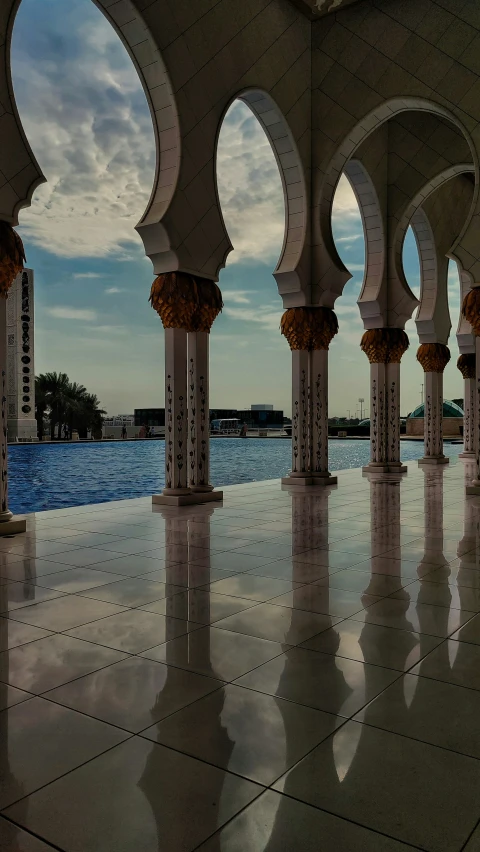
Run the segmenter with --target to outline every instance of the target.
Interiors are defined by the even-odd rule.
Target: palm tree
[[[51,440],[55,440],[55,427],[58,423],[60,430],[64,415],[65,409],[68,398],[68,391],[70,383],[69,379],[66,373],[49,372],[38,377],[40,384],[45,396],[49,411],[50,427],[50,436]]]
[[[69,384],[65,409],[65,420],[64,425],[68,426],[68,432],[71,437],[73,428],[75,428],[75,422],[81,412],[87,392],[85,387],[75,382],[71,383],[69,381]]]
[[[103,422],[103,415],[105,415],[105,410],[99,408],[100,402],[95,394],[85,393],[81,401],[80,409],[77,424],[80,439],[87,439],[87,430],[91,430],[92,434],[98,433],[101,430]]]
[[[50,423],[50,434],[51,440],[55,440],[55,429],[58,425],[57,437],[61,439],[63,426],[67,426],[71,436],[72,429],[77,429],[80,437],[86,439],[88,430],[97,431],[101,429],[105,412],[100,406],[100,402],[95,394],[89,394],[84,386],[75,382],[71,382],[66,374],[52,372],[38,376],[35,381],[36,385],[36,413],[39,438],[43,437],[43,419],[48,412]]]

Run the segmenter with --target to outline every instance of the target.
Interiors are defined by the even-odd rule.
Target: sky
[[[148,105],[136,70],[116,33],[91,0],[22,0],[13,31],[12,68],[14,91],[23,127],[47,180],[35,193],[31,208],[21,211],[19,230],[26,246],[27,265],[35,270],[36,373],[61,370],[96,394],[109,415],[164,405],[163,331],[160,319],[147,302],[154,271],[134,227],[145,210],[154,180],[154,137]],[[220,135],[217,171],[222,212],[234,250],[219,278],[225,305],[211,332],[211,408],[247,408],[254,403],[269,403],[291,414],[291,360],[288,345],[278,330],[283,307],[272,273],[281,251],[284,227],[283,193],[275,158],[262,128],[247,106],[237,101],[226,115]],[[338,250],[352,277],[335,306],[341,328],[331,347],[329,408],[331,416],[355,416],[361,396],[368,407],[369,365],[359,346],[363,328],[356,303],[364,273],[363,230],[356,200],[346,178],[341,179],[335,199],[333,229]],[[402,415],[420,403],[423,372],[415,357],[418,342],[413,319],[405,326],[412,345],[402,360]],[[407,234],[403,261],[410,286],[419,295],[419,263],[413,235]],[[451,336],[452,360],[445,372],[444,397],[462,397],[464,384],[456,367],[456,340]],[[459,287],[457,270],[451,263],[449,287],[453,333],[459,320]]]

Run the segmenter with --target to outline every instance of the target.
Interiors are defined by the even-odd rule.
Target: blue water
[[[164,486],[164,441],[126,441],[107,443],[48,444],[13,445],[9,446],[9,504],[12,511],[22,513],[150,495],[159,491]],[[279,439],[242,439],[231,438],[211,440],[211,480],[216,486],[278,478],[286,474],[291,467],[291,441]],[[329,448],[331,471],[356,467],[369,463],[369,441],[331,440]],[[423,442],[401,441],[402,460],[407,461],[423,456]],[[445,455],[456,455],[463,450],[461,445],[444,444]]]

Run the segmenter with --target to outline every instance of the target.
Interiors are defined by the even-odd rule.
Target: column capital
[[[152,306],[160,316],[164,328],[179,328],[188,332],[201,331],[209,333],[215,319],[224,306],[220,289],[216,283],[210,279],[195,277],[187,273],[177,271],[159,274],[152,284],[149,300]]]
[[[445,344],[437,343],[428,343],[419,345],[416,356],[417,360],[422,366],[425,373],[432,372],[442,374],[451,357],[449,348]]]
[[[400,363],[402,356],[409,346],[409,340],[407,334],[403,329],[393,328],[380,328],[365,331],[361,340],[360,346],[367,356],[371,364],[378,363]]]
[[[475,368],[476,358],[474,353],[470,353],[466,354],[460,355],[457,361],[457,367],[465,380],[470,379],[475,379]]]
[[[20,237],[9,223],[0,220],[0,296],[6,298],[9,290],[18,274],[23,271],[24,267],[25,257],[23,243]]]
[[[328,350],[331,341],[338,331],[338,321],[336,315],[332,309],[319,306],[289,308],[281,317],[281,334],[286,337],[292,351],[299,350],[303,351],[322,350]]]

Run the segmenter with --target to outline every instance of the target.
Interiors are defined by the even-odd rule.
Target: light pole
[[[358,401],[360,404],[360,420],[363,420],[363,408],[364,398],[359,398]]]
[[[424,386],[423,382],[421,385],[421,404],[423,404]]]

